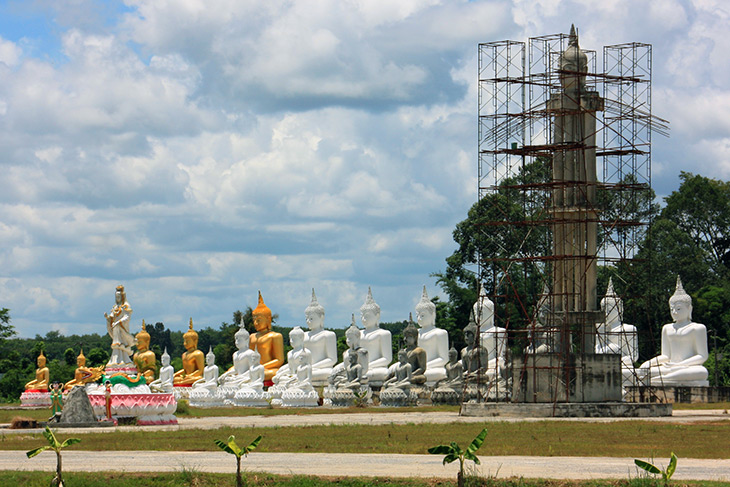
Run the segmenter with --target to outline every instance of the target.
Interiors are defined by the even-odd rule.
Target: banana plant
[[[640,468],[652,474],[661,474],[665,486],[667,486],[670,480],[676,469],[678,459],[676,455],[672,451],[669,464],[666,469],[661,469],[654,465],[648,462],[638,459],[634,459],[634,463]]]
[[[82,440],[75,438],[69,438],[62,442],[59,442],[50,428],[47,425],[43,434],[49,444],[49,445],[39,447],[26,452],[27,458],[32,458],[46,450],[51,449],[56,452],[57,462],[56,475],[51,483],[51,487],[64,487],[64,483],[62,477],[62,463],[61,450],[66,447],[80,442]]]
[[[487,434],[487,429],[485,428],[473,440],[466,450],[462,450],[456,442],[451,442],[450,445],[440,445],[427,449],[430,454],[444,454],[443,464],[451,463],[458,459],[460,463],[460,467],[457,476],[457,483],[458,487],[463,487],[465,482],[464,477],[464,464],[465,460],[472,460],[476,465],[480,464],[480,460],[476,457],[475,452],[480,448],[484,441]]]
[[[231,435],[226,442],[217,439],[213,441],[219,448],[228,453],[235,455],[237,461],[236,484],[237,487],[243,487],[243,484],[241,474],[241,456],[246,456],[257,447],[263,436],[259,436],[251,442],[248,446],[240,447],[235,443],[235,436]]]

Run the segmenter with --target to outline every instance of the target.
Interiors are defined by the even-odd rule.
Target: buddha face
[[[40,369],[41,368],[45,367],[46,363],[46,358],[43,356],[39,356],[37,359],[37,365]]]
[[[193,336],[187,335],[189,336],[184,336],[184,344],[183,342],[184,347],[187,351],[191,351],[195,349],[197,346],[197,340],[198,339]]]
[[[235,344],[238,350],[244,350],[249,348],[249,339],[248,335],[240,334],[236,334],[235,337]]]
[[[141,352],[145,351],[149,349],[150,338],[143,336],[135,336],[135,344],[137,349]]]
[[[164,354],[161,358],[161,362],[163,366],[169,366],[170,364],[170,357],[168,354]]]
[[[619,300],[610,298],[605,298],[603,304],[602,302],[606,315],[606,323],[612,323],[620,321],[620,304]]]
[[[346,342],[350,349],[354,349],[359,348],[360,344],[360,336],[359,332],[355,333],[346,333]]]
[[[361,312],[361,321],[366,329],[371,329],[377,327],[379,323],[379,315],[373,310],[366,310]]]
[[[260,364],[260,354],[257,352],[255,350],[253,354],[251,354],[251,366],[261,365]]]
[[[253,317],[254,326],[257,332],[262,332],[270,330],[271,326],[271,317],[264,314],[254,314]]]
[[[404,350],[400,350],[398,353],[398,357],[399,361],[401,364],[405,364],[407,361],[407,352]]]
[[[407,347],[415,346],[417,341],[417,335],[408,333],[410,334],[404,334],[404,340]]]
[[[213,355],[209,354],[207,355],[206,356],[206,365],[209,366],[213,366],[215,362],[215,358]]]
[[[77,365],[78,367],[82,367],[85,366],[86,360],[87,359],[83,356],[79,356],[78,358],[77,356]]]
[[[494,311],[491,306],[485,303],[480,304],[478,301],[473,307],[473,312],[475,317],[479,316],[479,323],[481,328],[485,328],[493,326]]]
[[[474,345],[475,337],[474,329],[473,331],[470,327],[469,329],[464,330],[464,338],[467,345],[470,346]]]
[[[290,334],[290,342],[293,348],[302,348],[303,346],[304,339],[304,335],[300,333],[296,333],[294,334]]]
[[[458,359],[457,352],[455,349],[450,349],[448,354],[449,360],[449,362],[454,363],[456,363],[457,359]]]
[[[305,315],[307,326],[312,330],[319,330],[323,328],[324,322],[324,315],[314,311],[306,311]]]
[[[679,323],[690,321],[692,307],[686,303],[679,300],[677,300],[670,303],[670,311],[674,322]]]
[[[435,325],[435,312],[428,307],[424,307],[417,311],[417,322],[421,328],[425,328],[430,327]]]
[[[348,358],[349,360],[350,365],[354,365],[357,363],[358,359],[358,358],[357,354],[353,353],[351,353]]]

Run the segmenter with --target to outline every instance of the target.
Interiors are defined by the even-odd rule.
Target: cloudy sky
[[[363,302],[369,285],[382,308],[382,321],[402,320],[413,310],[425,283],[431,295],[439,293],[430,274],[444,269],[444,259],[454,250],[451,231],[476,199],[477,43],[565,32],[573,21],[580,30],[582,47],[599,50],[604,45],[635,41],[654,44],[653,113],[671,122],[671,138],[654,138],[653,179],[656,192],[663,196],[677,187],[681,169],[730,180],[730,19],[730,8],[723,0],[581,1],[537,0],[494,1],[430,0],[124,0],[5,0],[0,3],[0,305],[10,309],[13,323],[23,337],[58,329],[64,333],[105,331],[103,313],[112,306],[115,285],[126,285],[136,329],[143,319],[181,330],[191,316],[198,327],[229,321],[233,311],[255,303],[258,289],[284,326],[301,325],[313,286],[327,312],[326,327],[344,327]]]

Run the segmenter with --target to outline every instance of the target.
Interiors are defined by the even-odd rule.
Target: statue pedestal
[[[137,417],[137,425],[177,425],[177,419],[174,415],[177,405],[174,395],[169,393],[133,392],[125,393],[111,392],[111,407],[112,415],[116,417]],[[106,399],[103,387],[99,387],[89,391],[88,396],[95,414],[100,418],[106,418]]]
[[[22,393],[20,397],[21,407],[26,408],[50,408],[51,402],[50,394],[48,391],[32,390],[27,390]]]
[[[446,386],[441,386],[434,390],[431,395],[431,402],[435,405],[458,405],[462,403],[462,394],[463,386],[458,388],[458,390],[454,388]]]
[[[417,405],[419,397],[418,393],[412,387],[406,391],[400,388],[394,387],[389,387],[380,391],[380,405],[386,407],[405,407]]]
[[[705,403],[726,402],[730,401],[730,387],[688,386],[670,386],[660,387],[640,386],[626,387],[626,394],[624,400],[631,403],[649,403],[662,404],[685,403]]]
[[[371,403],[372,391],[369,386],[361,386],[357,394],[352,390],[348,388],[338,388],[329,394],[329,398],[332,406],[347,407],[355,406],[362,403],[367,404]]]

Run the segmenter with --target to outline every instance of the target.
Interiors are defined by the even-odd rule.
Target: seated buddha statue
[[[494,378],[496,371],[494,367],[490,368],[489,365],[488,351],[477,342],[477,325],[471,320],[463,330],[466,345],[461,353],[462,357],[463,375],[466,380],[490,380]]]
[[[360,309],[361,319],[364,329],[360,331],[360,346],[367,350],[369,359],[367,371],[368,382],[374,385],[378,385],[388,377],[388,369],[392,360],[392,336],[390,331],[380,328],[379,323],[381,310],[379,305],[374,301],[370,287],[364,303]]]
[[[183,340],[186,351],[182,355],[182,359],[183,369],[175,372],[173,381],[174,387],[190,387],[195,382],[203,377],[204,365],[204,353],[197,349],[198,341],[198,334],[193,328],[193,321],[190,317],[189,330],[183,334]]]
[[[150,335],[146,330],[146,326],[143,319],[141,331],[136,334],[135,339],[135,345],[137,349],[133,356],[133,362],[137,368],[137,372],[145,377],[146,383],[149,384],[154,380],[156,371],[156,357],[154,352],[149,349],[150,345]]]
[[[411,384],[422,385],[427,383],[428,361],[427,350],[418,345],[419,335],[419,331],[415,326],[412,320],[412,314],[409,317],[409,323],[403,331],[403,335],[408,362],[411,366]],[[443,377],[445,379],[445,367]],[[445,332],[445,330],[439,330]]]
[[[692,306],[691,296],[685,292],[678,276],[675,293],[669,299],[670,312],[674,322],[663,326],[661,337],[661,354],[645,362],[641,366],[642,372],[649,385],[656,386],[668,385],[673,386],[708,386],[708,372],[703,364],[708,359],[707,333],[705,325],[693,322],[691,318]]]
[[[398,363],[394,365],[390,368],[390,377],[383,382],[383,389],[395,388],[400,389],[405,392],[410,389],[412,376],[412,367],[408,360],[408,353],[406,349],[401,349],[398,353]]]
[[[88,383],[97,381],[103,374],[103,367],[96,367],[92,368],[86,367],[86,358],[83,354],[83,350],[82,349],[77,357],[77,367],[74,374],[74,379],[64,384],[63,389],[65,390],[69,390],[78,385],[84,385]]]
[[[304,345],[305,333],[298,325],[289,332],[289,339],[292,349],[287,354],[287,362],[280,367],[272,379],[273,385],[268,391],[279,394],[288,387],[290,383],[296,381],[296,375],[298,360],[298,356],[306,352]]]
[[[210,347],[207,355],[206,356],[206,366],[203,372],[203,377],[192,384],[192,388],[196,390],[203,389],[207,390],[211,394],[215,392],[218,386],[219,370],[218,366],[215,363],[215,355]]]
[[[168,393],[172,393],[173,391],[174,370],[170,363],[170,357],[165,347],[163,354],[161,356],[161,362],[162,366],[160,369],[158,378],[149,384],[150,390],[153,392]]]
[[[529,345],[525,349],[525,353],[532,354],[545,354],[554,352],[553,340],[548,332],[549,316],[550,316],[549,289],[548,285],[544,284],[542,293],[536,307],[536,317],[528,330]]]
[[[260,362],[263,366],[265,370],[265,382],[267,386],[272,385],[272,379],[278,370],[284,363],[284,353],[283,338],[281,334],[271,330],[272,316],[271,310],[265,304],[261,294],[259,290],[258,303],[257,307],[253,311],[253,316],[254,326],[257,331],[250,339],[250,348],[257,351],[260,355]]]
[[[487,351],[488,357],[485,367],[490,378],[498,377],[506,365],[506,359],[508,343],[507,329],[496,326],[494,320],[494,304],[482,289],[479,297],[472,310],[472,316],[476,323],[479,323],[480,339],[478,344]]]
[[[218,381],[221,386],[227,386],[236,387],[250,380],[250,376],[249,371],[251,363],[253,363],[253,357],[254,351],[249,348],[250,336],[242,320],[239,329],[234,336],[234,341],[237,349],[232,356],[233,365],[227,371],[220,375]]]
[[[458,360],[458,353],[455,348],[451,347],[449,351],[449,360],[445,366],[447,375],[447,377],[435,385],[438,387],[448,387],[457,390],[461,389],[463,386],[463,374],[464,368],[462,362]]]
[[[436,308],[433,302],[429,298],[426,291],[426,287],[424,286],[420,302],[416,306],[417,320],[420,328],[418,331],[418,346],[424,350],[428,358],[428,367],[424,370],[428,385],[432,385],[436,382],[445,378],[446,374],[445,365],[448,360],[449,341],[447,330],[435,327],[436,312]],[[417,375],[414,369],[414,375]]]
[[[636,326],[622,323],[623,307],[623,302],[615,292],[613,286],[612,280],[610,277],[605,297],[600,302],[605,317],[604,321],[597,324],[595,354],[616,354],[621,355],[623,383],[624,387],[636,385],[634,378],[635,374],[634,363],[638,358],[638,340]]]
[[[49,370],[46,364],[46,358],[41,349],[41,351],[37,359],[37,368],[35,374],[35,379],[25,384],[25,391],[32,391],[47,392],[49,385]]]
[[[304,348],[308,349],[311,353],[312,381],[313,385],[321,385],[326,383],[337,360],[337,340],[336,335],[333,331],[324,329],[325,310],[318,302],[313,288],[311,302],[305,310],[306,323],[310,331],[305,331],[304,344]]]

